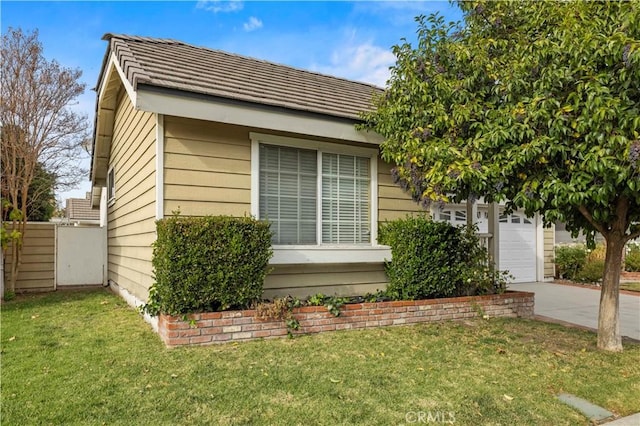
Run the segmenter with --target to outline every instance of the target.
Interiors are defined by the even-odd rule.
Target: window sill
[[[274,246],[273,250],[274,254],[270,261],[270,265],[305,264],[331,264],[354,263],[382,263],[386,260],[391,260],[391,249],[387,246],[315,246],[311,247],[307,246]]]

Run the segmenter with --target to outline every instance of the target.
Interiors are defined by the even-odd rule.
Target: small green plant
[[[555,249],[555,257],[556,273],[558,278],[571,280],[575,280],[578,273],[583,269],[587,262],[588,253],[584,246],[579,245],[575,246],[570,246],[557,246]]]
[[[161,307],[159,299],[158,301],[157,287],[154,285],[152,285],[149,290],[149,295],[147,303],[139,306],[138,309],[142,315],[143,314],[146,313],[152,316],[158,316],[161,311]]]
[[[287,320],[286,319],[287,334],[289,338],[294,338],[293,330],[294,331],[295,331],[299,330],[300,326],[300,325],[299,321],[295,318],[291,318]]]
[[[340,309],[346,302],[347,304],[348,299],[334,296],[326,297],[324,301],[324,305],[331,314],[337,318],[340,314]]]
[[[640,244],[629,244],[627,252],[625,258],[625,270],[631,272],[640,272]]]
[[[475,311],[479,318],[488,319],[489,319],[489,317],[486,313],[484,309],[477,303],[475,302],[471,302],[470,304],[471,308]]]
[[[316,294],[311,296],[306,300],[306,305],[311,306],[325,306],[330,313],[336,317],[340,315],[340,308],[349,301],[347,298],[343,298],[335,296],[327,296],[321,293]]]
[[[310,296],[307,300],[307,305],[312,306],[320,306],[324,305],[326,296],[325,295],[321,293],[317,293],[317,294]]]
[[[379,289],[374,293],[368,293],[363,296],[364,301],[368,303],[373,303],[385,301],[390,299],[386,291],[387,290],[383,290]]]
[[[575,276],[575,281],[586,283],[595,283],[600,282],[603,278],[604,273],[605,261],[603,260],[594,260],[587,262],[584,266]]]
[[[15,299],[16,297],[16,296],[15,292],[11,291],[5,291],[3,296],[3,300],[7,302]]]

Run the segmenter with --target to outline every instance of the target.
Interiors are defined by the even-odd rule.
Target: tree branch
[[[637,232],[632,233],[626,237],[625,238],[625,243],[632,240],[637,238],[640,237],[640,230],[636,231]]]
[[[605,230],[604,227],[594,220],[592,215],[591,214],[586,208],[584,205],[581,205],[577,207],[580,212],[594,228],[604,236],[608,236],[609,231]]]

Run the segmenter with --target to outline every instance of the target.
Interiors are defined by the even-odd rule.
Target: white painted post
[[[488,247],[490,260],[494,263],[496,268],[499,269],[499,205],[494,202],[489,204],[488,219],[488,233],[491,234]]]
[[[470,198],[468,198],[466,204],[466,212],[467,226],[470,227],[476,224],[478,220],[477,215],[478,210],[477,201],[470,202]]]

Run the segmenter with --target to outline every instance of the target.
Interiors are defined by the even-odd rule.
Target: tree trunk
[[[597,346],[599,349],[613,352],[619,352],[623,350],[619,326],[619,289],[622,264],[622,258],[625,244],[624,233],[614,231],[609,234],[606,239],[606,252],[604,274],[602,285],[599,310],[598,327]]]
[[[6,291],[8,293],[14,293],[15,291],[16,285],[20,262],[22,241],[22,234],[20,239],[11,239],[11,265],[9,281]],[[14,221],[12,230],[19,229],[18,222]]]

